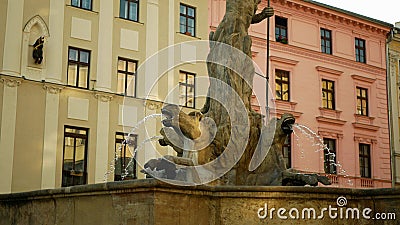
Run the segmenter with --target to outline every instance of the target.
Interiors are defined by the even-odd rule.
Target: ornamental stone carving
[[[162,104],[161,102],[158,102],[146,100],[144,104],[147,109],[153,110],[157,110],[161,108]]]
[[[114,97],[108,94],[102,93],[96,93],[94,94],[96,99],[100,100],[102,102],[110,102],[112,99]]]
[[[43,89],[47,91],[48,93],[53,94],[59,94],[64,87],[57,85],[48,84],[44,84],[43,87]]]
[[[0,82],[1,82],[8,87],[15,87],[19,86],[22,82],[22,79],[20,78],[4,77],[5,76],[1,77],[0,78]]]

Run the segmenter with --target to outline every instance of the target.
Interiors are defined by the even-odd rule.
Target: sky
[[[315,1],[346,10],[352,12],[359,14],[375,19],[395,25],[395,22],[400,22],[400,11],[398,6],[399,4],[398,0],[378,0],[380,1],[372,0],[315,0]]]

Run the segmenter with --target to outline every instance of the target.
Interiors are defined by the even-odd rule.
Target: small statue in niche
[[[33,57],[35,60],[35,64],[41,64],[43,59],[43,53],[44,37],[42,36],[43,37],[39,37],[33,45],[34,48],[33,53]]]

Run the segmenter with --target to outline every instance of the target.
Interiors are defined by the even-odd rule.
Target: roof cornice
[[[309,13],[315,16],[319,16],[328,19],[347,25],[351,25],[360,27],[362,29],[379,34],[387,34],[393,26],[392,24],[374,19],[369,17],[338,8],[314,1],[310,0],[272,0],[273,3],[277,3],[283,6],[298,10],[302,10],[304,12]]]

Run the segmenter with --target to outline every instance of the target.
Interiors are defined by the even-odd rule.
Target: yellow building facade
[[[121,179],[124,175],[124,168],[133,156],[122,142],[127,134],[146,116],[159,113],[162,102],[167,98],[169,102],[179,104],[188,110],[199,109],[203,104],[203,99],[195,97],[206,90],[194,82],[195,78],[207,76],[205,64],[190,61],[202,53],[192,41],[208,40],[208,24],[201,20],[208,17],[207,1],[177,0],[0,0],[0,193],[18,192],[74,185],[99,183]],[[145,141],[158,133],[161,127],[160,118],[155,116],[144,123],[143,128],[133,130],[134,146],[142,146],[135,156],[141,164],[152,158],[171,150],[159,146],[156,141]],[[143,178],[138,164],[126,172],[126,179]],[[159,51],[167,48],[167,54],[173,60],[159,56]],[[172,89],[176,89],[180,92],[169,97]],[[180,43],[186,43],[173,48],[169,47]],[[40,37],[44,37],[44,43],[40,43]]]
[[[389,86],[388,91],[390,124],[391,128],[391,148],[392,170],[393,184],[396,186],[400,186],[400,112],[400,56],[400,22],[398,22],[392,30],[388,37],[388,82]]]

